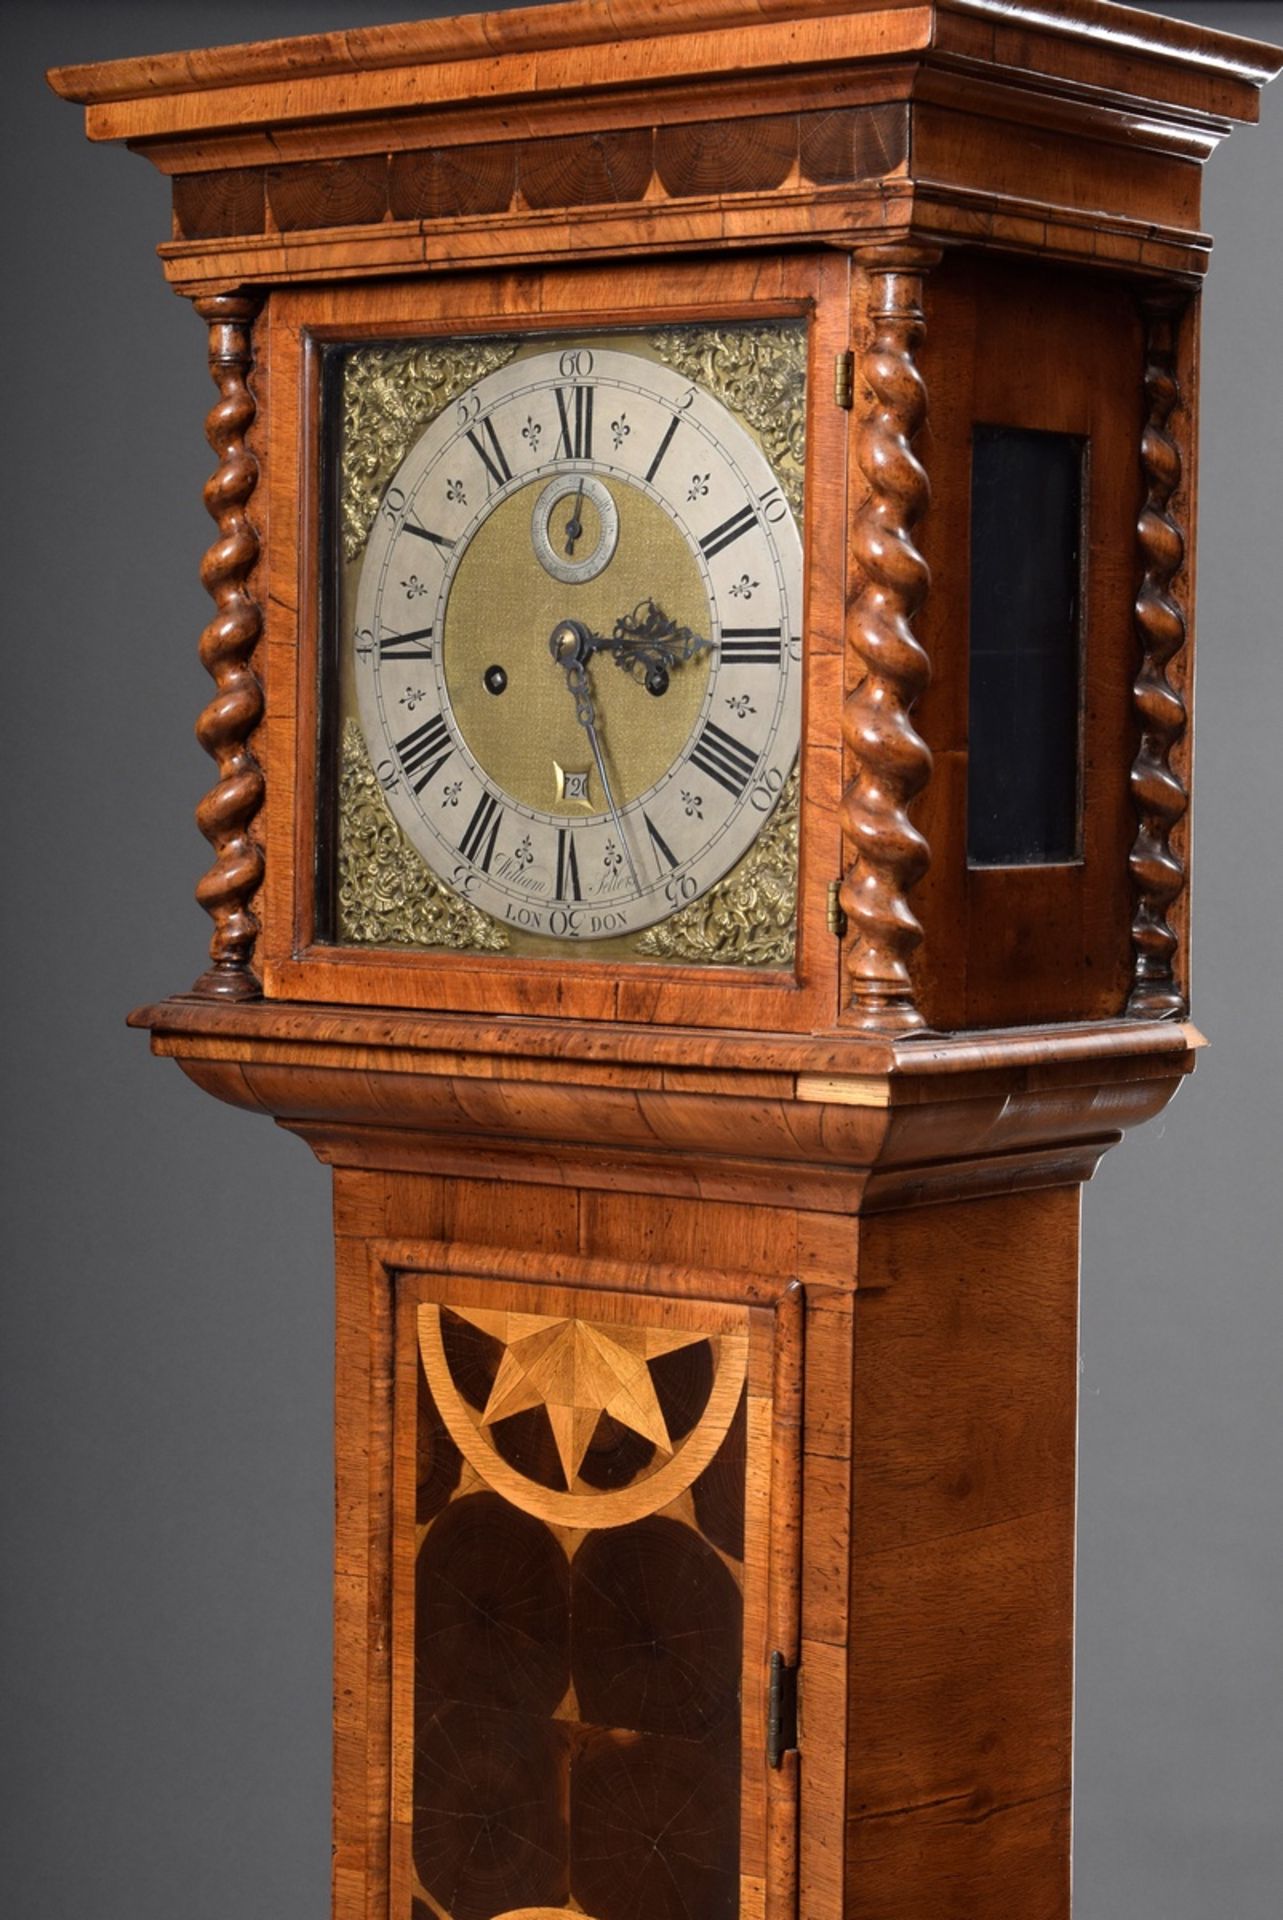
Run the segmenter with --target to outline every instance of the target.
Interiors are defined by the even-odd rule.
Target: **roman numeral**
[[[459,849],[465,859],[485,872],[489,872],[503,815],[503,811],[498,802],[488,791],[484,791],[459,844]]]
[[[755,508],[745,505],[701,540],[700,545],[706,557],[710,559],[731,545],[758,524]]]
[[[643,817],[652,845],[657,853],[668,865],[669,869],[675,869],[678,863],[677,857],[672,851],[651,819],[643,810]]]
[[[558,900],[583,900],[573,833],[567,829],[563,828],[558,830],[558,841],[555,896]]]
[[[397,744],[396,752],[416,794],[421,793],[449,759],[454,749],[444,717],[439,713],[413,731]]]
[[[766,628],[722,629],[719,657],[723,663],[731,665],[768,664],[779,668],[782,657],[782,633],[780,628]]]
[[[577,386],[569,390],[558,387],[555,392],[561,430],[557,457],[583,460],[592,459],[594,389],[590,386]]]
[[[692,764],[698,767],[737,799],[741,798],[757,763],[757,754],[712,722],[708,722],[690,758]]]
[[[479,424],[486,441],[479,438],[476,430],[470,429],[466,436],[486,468],[488,494],[496,487],[502,487],[512,479],[512,473],[498,438],[491,418],[487,416]]]
[[[435,532],[407,519],[403,524],[401,531],[431,542],[446,553],[452,552],[454,544],[448,537]]]
[[[681,423],[680,417],[675,415],[667,428],[645,477],[647,483],[652,483]]]
[[[433,653],[432,641],[433,627],[398,635],[380,634],[378,645],[380,660],[431,660]]]

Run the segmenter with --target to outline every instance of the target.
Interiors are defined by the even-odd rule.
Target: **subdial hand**
[[[610,782],[600,741],[595,707],[586,662],[593,649],[591,644],[597,637],[579,622],[569,621],[554,629],[549,645],[553,660],[565,671],[568,687],[575,701],[576,717],[587,733],[598,775],[619,838],[620,846],[635,888],[641,893],[643,886],[635,864]]]
[[[584,477],[581,475],[571,518],[566,527],[565,554],[569,557],[573,557],[575,545],[582,536],[583,532],[581,516],[584,493]]]

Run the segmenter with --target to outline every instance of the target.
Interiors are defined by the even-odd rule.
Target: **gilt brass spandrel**
[[[404,347],[371,347],[352,352],[344,360],[340,519],[344,557],[350,561],[362,552],[384,489],[418,434],[452,401],[486,374],[512,360],[519,343],[509,337],[423,343]]]
[[[775,325],[672,328],[651,336],[660,359],[716,396],[754,431],[801,526],[802,522],[806,445],[806,329],[800,322]]]
[[[507,930],[439,883],[428,867],[406,841],[386,805],[357,719],[347,718],[342,735],[338,845],[337,929],[340,940],[353,944],[445,948],[481,952],[503,952],[510,945]]]
[[[727,877],[698,900],[637,936],[637,954],[664,960],[710,965],[757,967],[787,967],[794,962],[796,934],[799,814],[799,782],[796,767],[789,778],[776,807],[754,845]]]

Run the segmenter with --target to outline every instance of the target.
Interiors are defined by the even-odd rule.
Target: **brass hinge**
[[[847,917],[840,901],[841,880],[830,882],[827,895],[827,909],[826,922],[829,933],[837,939],[843,938],[847,931]]]
[[[798,1667],[788,1665],[783,1653],[777,1650],[770,1655],[767,1712],[767,1738],[766,1757],[769,1768],[778,1769],[785,1753],[798,1747]]]
[[[836,407],[849,411],[853,407],[854,389],[854,353],[847,349],[835,355],[834,380],[834,398]]]

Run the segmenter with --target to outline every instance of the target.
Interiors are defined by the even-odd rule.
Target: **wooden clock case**
[[[216,923],[210,968],[193,989],[133,1016],[201,1088],[296,1131],[333,1170],[338,1286],[335,1916],[403,1920],[428,1914],[415,1849],[416,1334],[444,1309],[560,1314],[645,1339],[674,1326],[742,1344],[750,1436],[742,1463],[740,1808],[734,1913],[778,1920],[935,1920],[1068,1915],[1079,1188],[1124,1130],[1160,1112],[1189,1070],[1187,871],[1199,286],[1211,244],[1199,228],[1201,165],[1281,64],[1275,51],[1093,0],[860,4],[855,0],[610,0],[58,70],[55,90],[86,105],[90,137],[128,141],[174,179],[174,227],[162,263],[211,328],[214,542],[203,570],[217,610],[201,646],[217,688],[198,729],[220,775],[199,816],[216,856],[199,894]],[[809,320],[806,678],[797,970],[758,973],[346,949],[317,937],[318,351],[325,340],[779,315]],[[977,422],[1089,442],[1080,730],[1081,836],[1073,859],[986,867],[967,860],[970,461]],[[624,1915],[639,1866],[624,1847],[596,1920]],[[558,1741],[595,1740],[559,1708]],[[515,1884],[506,1911],[536,1911]]]

